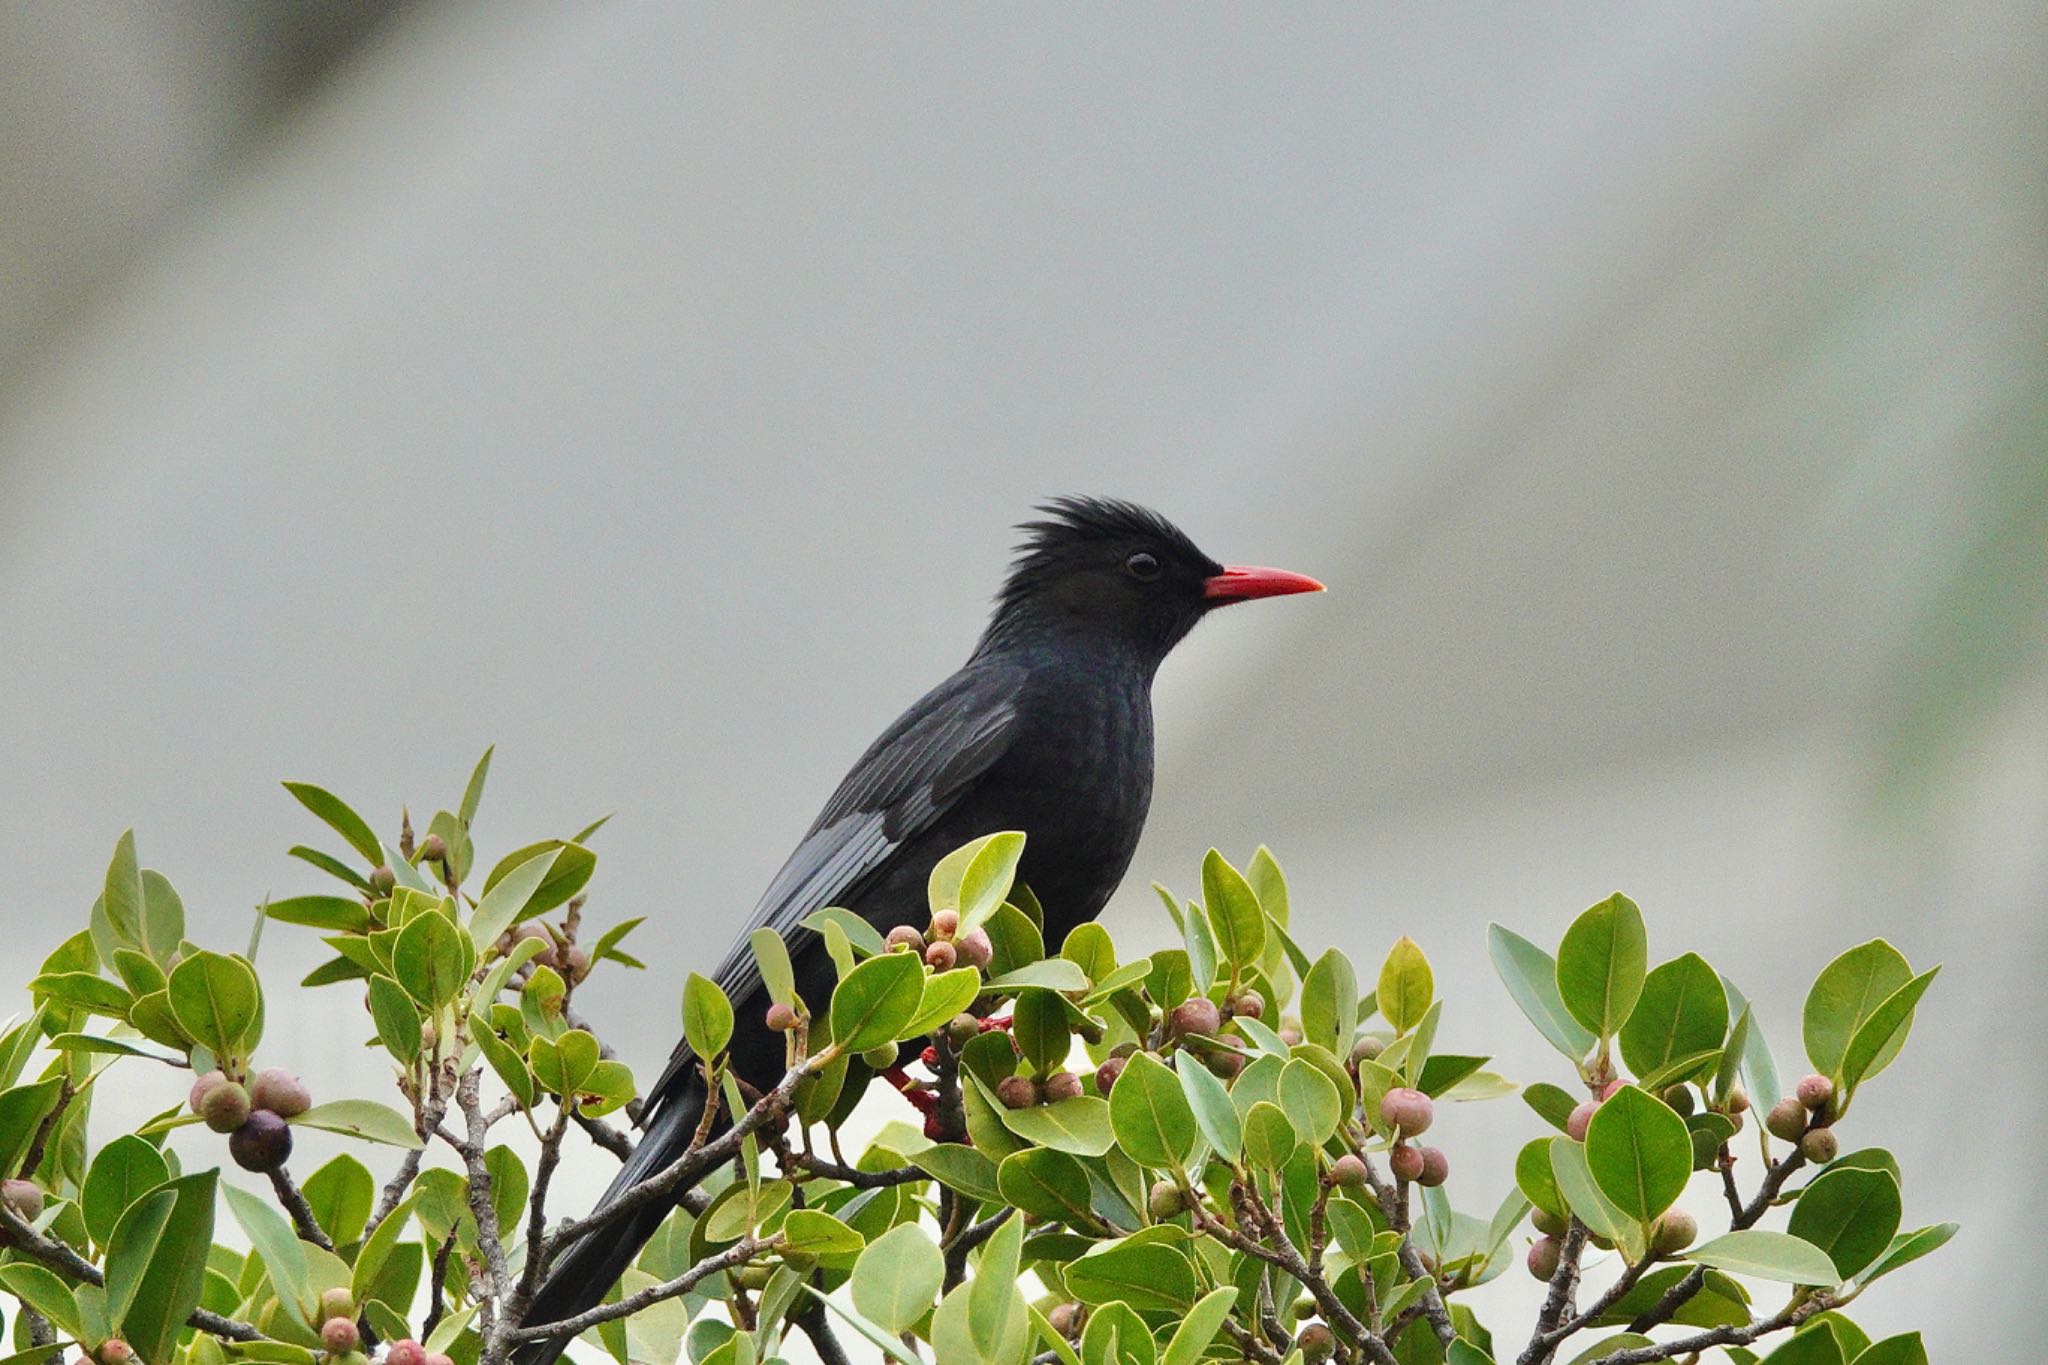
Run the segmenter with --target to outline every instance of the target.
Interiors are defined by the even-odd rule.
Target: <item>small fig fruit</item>
[[[1221,1013],[1215,1003],[1203,997],[1195,997],[1183,1002],[1172,1011],[1169,1027],[1175,1036],[1216,1034],[1221,1025]]]
[[[395,875],[388,865],[380,864],[371,872],[368,880],[374,893],[380,897],[389,897],[397,887]]]
[[[1402,1180],[1413,1182],[1419,1179],[1423,1173],[1425,1162],[1422,1149],[1410,1143],[1402,1142],[1394,1146],[1389,1153],[1389,1165],[1395,1176]]]
[[[1598,1108],[1596,1103],[1590,1100],[1581,1103],[1572,1110],[1567,1119],[1566,1126],[1566,1134],[1576,1141],[1584,1141],[1591,1121]]]
[[[1165,1221],[1184,1211],[1186,1203],[1181,1191],[1174,1183],[1168,1180],[1159,1180],[1151,1186],[1148,1197],[1148,1209],[1154,1221]]]
[[[957,910],[945,909],[934,913],[931,923],[931,937],[939,939],[950,939],[958,932],[959,916]]]
[[[1422,1147],[1421,1151],[1423,1160],[1421,1171],[1415,1182],[1425,1187],[1434,1187],[1442,1185],[1448,1177],[1448,1160],[1442,1150],[1434,1147]]]
[[[43,1190],[32,1181],[21,1179],[8,1179],[0,1182],[0,1202],[25,1221],[32,1221],[42,1214],[45,1200]]]
[[[427,1355],[422,1345],[415,1339],[405,1338],[391,1343],[387,1348],[384,1365],[426,1365]]]
[[[288,1159],[292,1149],[292,1133],[285,1120],[269,1110],[258,1109],[252,1111],[244,1124],[228,1137],[231,1156],[239,1166],[252,1172],[267,1173],[280,1169]]]
[[[1800,1149],[1808,1161],[1817,1164],[1825,1164],[1835,1159],[1839,1151],[1839,1140],[1831,1128],[1816,1128],[1807,1132],[1800,1140]]]
[[[251,1093],[242,1086],[230,1081],[224,1081],[206,1090],[199,1112],[201,1117],[212,1131],[219,1133],[232,1133],[246,1122],[253,1108]]]
[[[1366,1185],[1368,1173],[1364,1160],[1355,1153],[1345,1153],[1332,1163],[1329,1174],[1330,1182],[1337,1187],[1356,1189]]]
[[[886,937],[885,942],[888,948],[894,950],[907,950],[922,956],[925,946],[924,936],[920,931],[911,925],[898,925],[891,929]]]
[[[770,1030],[778,1032],[791,1032],[798,1026],[799,1017],[794,1007],[784,1002],[775,1002],[769,1006],[765,1016],[765,1023]]]
[[[924,960],[934,971],[945,971],[956,967],[958,952],[954,943],[947,940],[939,940],[929,944],[924,951]]]
[[[1682,1208],[1674,1207],[1665,1211],[1656,1222],[1651,1237],[1651,1249],[1663,1255],[1674,1255],[1691,1246],[1698,1233],[1698,1224],[1691,1214]]]
[[[1108,1096],[1118,1076],[1122,1073],[1127,1061],[1126,1057],[1113,1055],[1105,1060],[1098,1068],[1095,1074],[1096,1093],[1104,1097]]]
[[[1778,1101],[1767,1114],[1764,1121],[1766,1129],[1773,1135],[1787,1142],[1799,1142],[1808,1127],[1809,1116],[1807,1111],[1796,1097],[1787,1097]]]
[[[418,861],[442,863],[447,858],[447,848],[444,839],[439,834],[428,834],[418,846]]]
[[[899,1055],[898,1045],[894,1042],[887,1042],[866,1050],[860,1054],[862,1062],[874,1071],[881,1072],[895,1066]]]
[[[977,927],[955,938],[956,957],[960,964],[985,970],[990,965],[993,955],[992,942],[985,928]]]
[[[1295,1339],[1295,1346],[1301,1353],[1307,1365],[1323,1365],[1334,1357],[1337,1344],[1334,1332],[1326,1323],[1312,1322],[1305,1326]]]
[[[1026,1076],[1011,1076],[1001,1079],[996,1088],[997,1097],[1004,1106],[1013,1110],[1033,1107],[1039,1103],[1041,1097],[1038,1085]]]
[[[1083,1097],[1084,1088],[1081,1078],[1070,1071],[1058,1070],[1047,1076],[1043,1084],[1043,1092],[1047,1103],[1056,1103],[1063,1100]]]
[[[1409,1087],[1395,1087],[1385,1092],[1380,1105],[1380,1116],[1386,1127],[1403,1137],[1414,1137],[1428,1130],[1433,1121],[1433,1103],[1425,1093]]]
[[[1835,1091],[1833,1083],[1828,1077],[1816,1073],[1800,1078],[1795,1090],[1797,1101],[1811,1112],[1820,1113],[1828,1107],[1834,1097]]]
[[[323,1347],[331,1354],[343,1355],[355,1350],[360,1344],[360,1336],[357,1326],[351,1318],[338,1316],[327,1319],[320,1328],[320,1335]]]
[[[253,1074],[250,1079],[249,1098],[254,1108],[266,1109],[286,1119],[298,1116],[311,1107],[311,1097],[306,1087],[300,1079],[282,1068],[266,1068]]]
[[[1562,1244],[1557,1237],[1546,1235],[1532,1243],[1527,1254],[1526,1263],[1530,1274],[1540,1281],[1548,1281],[1555,1275],[1561,1262]]]

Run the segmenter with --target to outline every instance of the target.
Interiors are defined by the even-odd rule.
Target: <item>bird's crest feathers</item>
[[[1045,516],[1018,526],[1024,537],[1015,547],[1014,557],[997,600],[998,609],[1027,595],[1078,549],[1103,542],[1139,541],[1155,543],[1173,556],[1220,570],[1183,531],[1157,512],[1136,503],[1114,498],[1072,495],[1053,498],[1035,508]]]

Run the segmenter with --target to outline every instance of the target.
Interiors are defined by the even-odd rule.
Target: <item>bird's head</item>
[[[1103,498],[1061,497],[1039,508],[1045,517],[1022,526],[1025,536],[998,598],[987,639],[996,642],[1039,629],[1095,635],[1132,647],[1153,667],[1208,613],[1218,607],[1254,598],[1323,590],[1315,579],[1281,570],[1220,564],[1200,550],[1179,528],[1157,513],[1132,503]]]

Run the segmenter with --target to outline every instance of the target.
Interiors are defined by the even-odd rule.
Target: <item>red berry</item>
[[[135,1359],[136,1354],[130,1344],[118,1338],[112,1338],[102,1343],[96,1354],[102,1365],[127,1365]]]
[[[1626,1086],[1627,1081],[1617,1078],[1607,1082],[1600,1091],[1599,1100],[1603,1102],[1613,1096]]]
[[[984,928],[978,927],[956,937],[955,944],[958,961],[963,965],[984,969],[990,965],[993,955],[992,941]]]
[[[321,1326],[320,1333],[322,1344],[329,1353],[339,1355],[354,1351],[360,1343],[360,1336],[355,1322],[349,1318],[338,1316],[326,1320]]]
[[[1232,1005],[1233,1016],[1256,1020],[1262,1017],[1264,1010],[1264,1000],[1255,992],[1245,992],[1236,998]]]
[[[418,1341],[410,1338],[405,1338],[392,1343],[387,1349],[384,1365],[426,1365],[427,1353]]]
[[[1576,1141],[1584,1141],[1591,1121],[1598,1107],[1594,1101],[1584,1101],[1573,1109],[1567,1119],[1566,1130],[1567,1135]]]
[[[766,1025],[770,1030],[778,1032],[790,1032],[798,1027],[799,1017],[794,1007],[784,1002],[775,1002],[768,1008],[765,1018]]]
[[[943,971],[952,969],[956,964],[958,954],[954,943],[944,940],[930,943],[924,952],[924,961],[934,970]]]
[[[1400,1179],[1413,1182],[1419,1180],[1424,1171],[1425,1159],[1421,1148],[1409,1143],[1403,1142],[1394,1146],[1389,1153],[1389,1165],[1394,1174]]]
[[[904,949],[922,955],[925,947],[924,935],[917,929],[909,925],[898,925],[891,929],[885,939],[887,947],[891,949]]]
[[[1527,1257],[1526,1264],[1532,1276],[1541,1281],[1548,1281],[1555,1275],[1561,1262],[1562,1244],[1556,1237],[1545,1235],[1531,1244]]]
[[[303,1082],[283,1068],[267,1068],[253,1074],[250,1079],[249,1098],[254,1108],[266,1109],[288,1119],[302,1114],[311,1107],[311,1097]]]
[[[1429,1097],[1420,1091],[1409,1087],[1396,1087],[1385,1092],[1380,1105],[1380,1116],[1386,1127],[1400,1136],[1409,1137],[1420,1135],[1430,1127],[1433,1121],[1433,1104]]]

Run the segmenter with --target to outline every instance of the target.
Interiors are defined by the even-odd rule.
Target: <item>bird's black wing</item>
[[[896,851],[926,829],[1002,756],[1012,741],[1025,669],[1009,664],[978,660],[929,692],[893,723],[857,762],[768,887],[714,978],[732,1001],[745,1002],[762,980],[748,938],[757,928],[774,928],[796,951],[813,935],[800,922],[818,909],[841,902],[862,883],[883,869]],[[665,1096],[671,1079],[691,1063],[687,1045],[680,1045],[650,1096]]]

